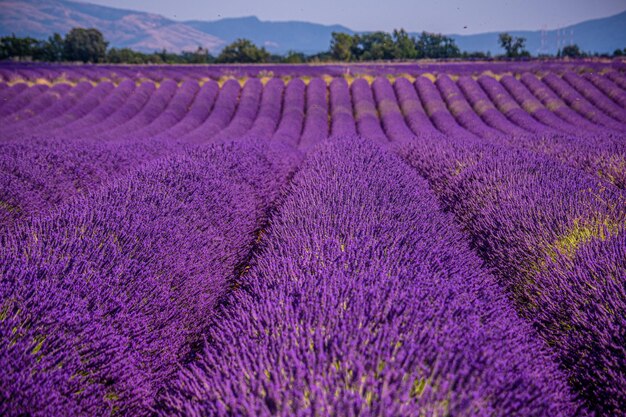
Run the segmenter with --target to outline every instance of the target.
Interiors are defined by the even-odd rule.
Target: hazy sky
[[[122,8],[153,12],[178,20],[214,20],[224,17],[235,17],[255,15],[262,20],[282,21],[287,20],[299,20],[327,24],[341,24],[355,30],[382,30],[389,31],[394,28],[402,27],[410,31],[426,31],[462,34],[504,30],[521,30],[552,29],[590,19],[609,16],[626,10],[626,0],[432,0],[426,1],[410,0],[201,0],[84,0],[88,2]]]

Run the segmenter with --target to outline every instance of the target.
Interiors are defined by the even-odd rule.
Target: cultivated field
[[[521,62],[341,66],[98,66],[0,65],[0,416],[184,415],[189,416],[626,416],[626,66],[619,62]]]

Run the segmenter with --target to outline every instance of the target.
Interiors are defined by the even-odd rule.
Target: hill
[[[332,32],[354,33],[352,29],[339,25],[325,25],[307,22],[291,21],[280,22],[262,21],[255,17],[226,18],[215,21],[175,21],[156,14],[63,0],[0,0],[0,35],[30,36],[43,39],[55,32],[64,34],[74,27],[94,27],[101,30],[112,47],[127,47],[144,52],[151,52],[165,48],[169,51],[195,50],[199,45],[208,48],[214,55],[226,44],[238,38],[247,38],[274,53],[283,54],[290,50],[312,54],[328,49]],[[528,50],[535,55],[539,53],[556,53],[558,48],[572,41],[580,46],[582,50],[596,52],[612,52],[616,49],[626,47],[626,11],[615,16],[587,21],[556,30],[544,31],[508,31],[513,35],[526,37]],[[474,35],[452,35],[461,49],[468,51],[488,51],[495,55],[502,52],[498,44],[498,34],[494,32]]]

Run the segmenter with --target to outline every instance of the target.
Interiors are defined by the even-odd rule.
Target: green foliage
[[[66,60],[73,61],[91,62],[95,63],[104,62],[106,55],[106,51],[108,44],[105,40],[101,32],[96,29],[73,28],[66,36],[64,44],[64,55]]]
[[[526,39],[522,37],[514,37],[509,34],[505,32],[499,34],[499,42],[501,47],[505,49],[506,53],[506,57],[510,58],[529,57],[530,53],[525,50],[525,45]]]
[[[461,56],[460,50],[453,39],[441,34],[422,32],[416,42],[417,58],[456,58]]]
[[[574,44],[570,45],[567,45],[561,50],[557,53],[557,57],[569,57],[573,58],[585,56],[585,55],[580,49],[578,45]]]
[[[331,40],[330,53],[332,57],[336,60],[343,61],[351,61],[355,59],[354,55],[353,55],[356,50],[356,46],[358,35],[353,36],[347,33],[343,33],[333,32]]]
[[[303,53],[293,51],[289,51],[285,57],[281,59],[283,63],[287,63],[296,64],[305,63],[307,59],[306,55]]]
[[[333,33],[330,50],[330,54],[335,60],[346,61],[360,61],[406,59],[427,58],[454,58],[462,56],[460,50],[452,38],[439,34],[423,32],[417,40],[411,36],[403,29],[396,29],[392,33],[378,32],[351,35],[344,33]]]
[[[394,58],[394,53],[395,47],[392,36],[388,33],[379,31],[360,35],[355,35],[358,42],[357,41],[358,60],[362,61],[381,60],[389,60]]]
[[[393,58],[396,59],[414,59],[418,57],[418,52],[416,46],[416,42],[414,38],[410,36],[404,29],[394,29],[393,34],[393,41],[394,45]]]
[[[41,47],[39,56],[34,57],[38,60],[53,62],[64,61],[64,54],[65,42],[62,36],[58,33],[54,33],[53,35],[49,37],[47,41],[40,43]]]
[[[206,64],[214,62],[215,58],[209,53],[208,49],[201,47],[203,46],[198,46],[197,50],[193,52],[182,51],[181,58],[183,62],[191,64]]]
[[[490,51],[484,52],[479,51],[471,52],[463,51],[460,57],[464,59],[475,59],[480,60],[491,59],[492,57]]]
[[[13,34],[10,36],[0,37],[0,59],[9,59],[9,58],[21,60],[29,60],[33,59],[39,43],[36,39],[28,37],[24,38],[18,38]]]
[[[264,48],[259,48],[248,39],[238,39],[224,48],[215,61],[221,63],[261,63],[269,61],[270,55]]]
[[[119,49],[115,48],[111,48],[107,53],[106,60],[109,63],[119,64],[123,63],[132,64],[137,64],[154,63],[149,60],[147,55],[134,51],[128,48],[123,48]]]

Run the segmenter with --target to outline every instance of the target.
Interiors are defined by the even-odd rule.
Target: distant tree
[[[66,36],[64,44],[64,55],[66,60],[73,61],[92,62],[96,63],[105,61],[106,56],[106,51],[108,43],[105,41],[104,37],[100,31],[96,29],[73,28]]]
[[[403,29],[394,29],[392,36],[393,36],[393,59],[413,59],[417,58],[416,40],[412,37]]]
[[[268,61],[270,54],[263,48],[258,47],[248,39],[238,39],[225,47],[217,57],[216,62],[221,63],[260,63]]]
[[[303,53],[292,51],[288,51],[288,53],[283,57],[282,62],[286,63],[297,64],[306,62],[307,56]]]
[[[279,54],[273,53],[269,55],[269,58],[262,62],[273,63],[279,63],[283,62],[284,56]]]
[[[330,51],[324,51],[307,57],[307,62],[317,63],[330,62],[334,60],[335,59],[333,55],[332,55]]]
[[[615,57],[619,57],[624,56],[626,55],[626,48],[622,49],[617,49],[613,52],[613,56]]]
[[[584,54],[580,49],[578,45],[574,44],[570,45],[568,45],[564,47],[563,48],[560,52],[560,56],[563,57],[569,57],[573,58],[580,57],[584,56]],[[559,56],[559,54],[556,55]]]
[[[331,36],[331,40],[330,53],[333,58],[340,61],[351,61],[355,59],[354,52],[358,41],[356,37],[346,33],[333,32]]]
[[[480,60],[491,59],[491,55],[490,51],[484,52],[480,51],[470,52],[464,51],[461,53],[461,57],[465,59],[476,59]]]
[[[454,58],[462,56],[460,50],[453,39],[441,34],[422,32],[416,42],[417,58]]]
[[[181,58],[185,63],[194,64],[205,64],[214,62],[215,58],[210,54],[207,48],[203,48],[202,46],[198,46],[195,52],[187,52],[185,51],[181,53]]]
[[[395,48],[392,36],[388,33],[380,31],[372,32],[373,33],[362,34],[357,37],[358,55],[358,59],[363,61],[378,60],[386,60],[393,59],[394,57]]]
[[[111,63],[118,64],[122,63],[135,64],[143,64],[149,62],[146,55],[132,50],[128,48],[111,48],[107,53],[106,62]]]
[[[55,62],[64,61],[64,46],[65,42],[62,36],[58,33],[54,33],[53,35],[49,37],[47,41],[38,42],[37,47],[35,53],[34,59],[40,61]]]
[[[501,47],[505,49],[506,53],[506,57],[512,58],[525,57],[531,56],[529,52],[525,50],[525,45],[526,39],[522,37],[514,37],[509,34],[505,32],[499,34],[499,42]]]
[[[33,58],[37,53],[39,41],[31,37],[19,38],[13,34],[10,36],[0,37],[0,59],[8,59],[29,60]]]

